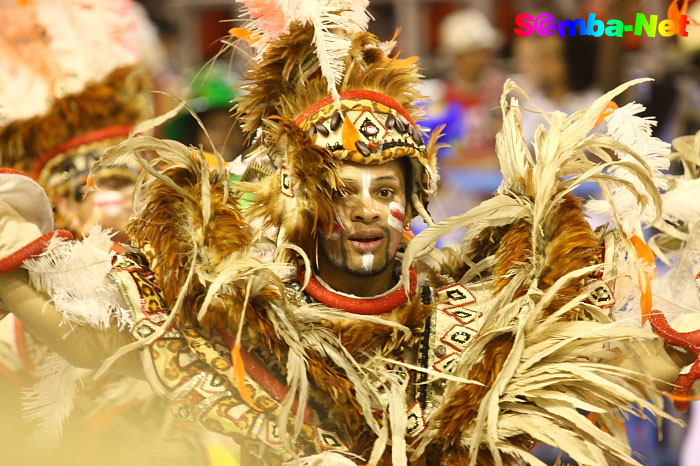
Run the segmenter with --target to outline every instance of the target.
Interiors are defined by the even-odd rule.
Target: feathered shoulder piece
[[[207,159],[199,150],[174,141],[157,139],[146,135],[133,136],[105,152],[93,171],[104,165],[117,165],[135,159],[144,169],[138,179],[134,191],[135,212],[127,226],[127,233],[135,246],[145,252],[166,300],[172,306],[186,310],[186,322],[198,321],[197,311],[203,303],[213,276],[220,272],[227,262],[246,254],[252,241],[238,207],[239,198],[229,191],[229,176],[223,165],[223,160],[218,158],[219,168],[209,166]],[[211,311],[205,324],[213,324],[212,319],[220,319],[222,328],[226,328],[227,310],[216,308]],[[135,132],[145,131],[162,119],[173,115],[172,110],[166,117],[145,122],[135,128]],[[157,157],[148,161],[139,154],[144,150],[154,151]]]
[[[458,227],[469,228],[460,252],[467,271],[463,280],[491,277],[492,301],[487,305],[479,338],[460,357],[452,373],[483,383],[482,387],[448,382],[445,394],[446,403],[430,416],[428,431],[414,456],[428,457],[438,454],[471,459],[467,464],[510,464],[517,459],[541,465],[528,451],[532,439],[564,450],[579,464],[637,464],[617,419],[644,409],[664,417],[660,396],[641,364],[636,367],[639,372],[620,369],[607,345],[611,345],[633,364],[640,359],[626,342],[639,338],[653,338],[653,334],[639,327],[640,309],[636,306],[636,320],[615,322],[607,305],[599,305],[595,297],[603,283],[603,268],[618,276],[645,277],[645,249],[640,237],[644,217],[651,224],[661,218],[661,198],[656,180],[668,156],[668,147],[650,135],[648,121],[637,117],[637,106],[617,108],[610,101],[638,80],[624,84],[599,98],[588,108],[567,116],[559,111],[547,116],[547,126],[538,127],[533,142],[534,154],[523,137],[517,93],[527,100],[526,94],[511,81],[506,82],[501,102],[503,126],[497,137],[497,151],[504,179],[495,196],[464,214],[428,228],[409,244],[403,262],[404,274],[415,258],[427,252],[437,238]],[[604,263],[601,244],[587,222],[583,204],[571,191],[583,181],[597,181],[610,207],[611,217],[620,234],[623,253],[611,263]],[[634,210],[622,211],[623,192],[632,199]],[[606,429],[602,431],[584,417],[582,411],[594,413],[595,422]],[[607,121],[607,131],[592,131],[603,119]],[[614,299],[626,303],[628,296],[620,294]]]

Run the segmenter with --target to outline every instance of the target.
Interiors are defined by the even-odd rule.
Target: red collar
[[[331,307],[343,310],[350,313],[365,315],[375,315],[390,311],[407,302],[408,298],[402,285],[396,290],[384,296],[368,299],[354,298],[341,295],[323,286],[316,278],[312,276],[305,290],[311,297],[320,302]],[[417,284],[417,275],[414,269],[410,267],[410,295],[413,296],[415,292]],[[297,274],[300,283],[304,282],[303,268],[299,267]]]

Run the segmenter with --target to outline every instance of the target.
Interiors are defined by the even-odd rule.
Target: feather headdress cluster
[[[0,7],[0,20],[3,33],[0,39],[0,53],[4,58],[0,67],[0,125],[41,115],[48,111],[54,100],[83,91],[88,84],[101,81],[115,69],[136,64],[140,58],[135,38],[136,18],[132,10],[130,0],[103,0],[90,2],[71,0],[52,1],[37,0],[30,2],[3,1]]]
[[[134,34],[138,25],[130,0],[104,0],[88,2],[75,0],[48,1],[40,0],[29,2],[0,2],[0,55],[4,58],[0,64],[0,164],[31,172],[44,185],[47,177],[38,173],[46,168],[45,174],[51,170],[46,163],[56,156],[62,160],[87,151],[78,148],[84,145],[94,150],[100,141],[107,141],[106,146],[124,138],[133,124],[149,116],[151,104],[146,92],[150,87],[150,81],[145,72],[136,68],[140,56]],[[96,132],[111,128],[103,134]]]
[[[388,57],[377,37],[358,28],[340,28],[338,34],[343,35],[342,72],[337,79],[313,70],[319,59],[314,48],[318,37],[314,25],[296,21],[286,26],[281,34],[266,44],[261,55],[246,74],[245,92],[235,111],[243,130],[251,137],[256,136],[254,153],[262,157],[269,157],[277,171],[254,184],[241,184],[238,189],[257,193],[258,201],[249,216],[265,219],[267,225],[280,230],[279,244],[290,242],[300,245],[313,261],[315,250],[309,242],[315,232],[327,230],[334,217],[332,193],[342,187],[337,176],[342,162],[381,163],[405,156],[414,167],[412,185],[421,205],[412,211],[426,212],[420,207],[435,190],[437,182],[436,157],[438,131],[425,143],[416,122],[423,115],[416,104],[423,98],[418,91],[419,75],[416,65],[411,61]],[[333,7],[337,7],[334,2],[316,2]],[[329,82],[335,91],[329,93]]]
[[[350,43],[350,34],[366,30],[370,18],[367,10],[368,0],[325,0],[320,2],[313,0],[239,0],[245,7],[244,11],[250,19],[242,28],[236,28],[232,32],[239,37],[244,37],[256,49],[256,58],[261,61],[268,47],[289,31],[292,24],[312,27],[313,39],[311,45],[317,59],[317,64],[327,83],[327,90],[335,99],[339,100],[337,85],[341,82],[345,68],[345,59]]]

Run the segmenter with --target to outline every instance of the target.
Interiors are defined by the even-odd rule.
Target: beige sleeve
[[[12,272],[0,275],[0,299],[4,304],[21,322],[25,327],[44,343],[76,367],[97,368],[108,357],[121,347],[134,341],[127,329],[121,330],[115,325],[105,328],[95,328],[85,325],[65,322],[64,317],[55,307],[48,295],[35,289],[30,285],[27,270],[19,269]],[[128,354],[119,360],[112,369],[116,372],[140,378],[144,378],[138,354]]]

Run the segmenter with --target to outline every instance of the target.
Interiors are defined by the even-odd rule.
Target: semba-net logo
[[[688,0],[684,0],[683,5],[679,7],[676,0],[672,0],[667,13],[668,18],[660,20],[658,15],[647,15],[643,13],[636,13],[633,24],[625,24],[624,20],[610,19],[605,22],[597,18],[595,13],[589,13],[586,20],[581,18],[559,21],[552,15],[548,13],[541,13],[535,17],[524,13],[516,15],[514,32],[519,36],[526,37],[535,34],[542,36],[550,36],[557,32],[559,37],[589,35],[595,37],[607,36],[612,37],[622,37],[625,32],[631,33],[637,36],[644,34],[649,37],[655,37],[658,31],[659,36],[668,37],[675,35],[688,37],[687,26],[692,23],[699,24],[694,20],[686,15]]]

